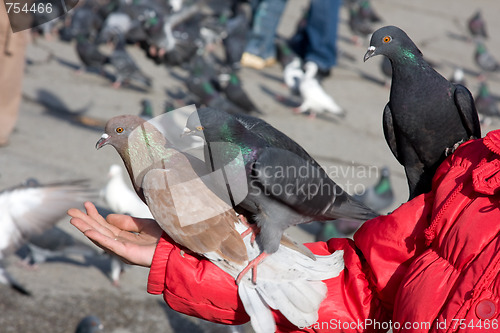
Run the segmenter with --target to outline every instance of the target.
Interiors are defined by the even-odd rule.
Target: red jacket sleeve
[[[387,216],[382,216],[366,222],[355,235],[354,241],[347,239],[331,239],[327,243],[321,242],[306,244],[315,254],[328,254],[338,250],[344,250],[345,268],[338,277],[324,281],[328,288],[328,293],[319,310],[319,319],[316,325],[302,331],[319,332],[330,332],[340,330],[345,332],[368,331],[378,331],[368,323],[387,321],[391,319],[395,297],[403,276],[412,260],[426,248],[424,230],[428,227],[429,215],[432,210],[433,193],[422,195],[403,205]],[[163,294],[164,299],[174,310],[211,321],[228,324],[240,324],[250,320],[239,300],[234,279],[207,260],[185,253],[169,239],[167,235],[163,235],[157,246],[148,281],[148,292],[155,294]],[[298,330],[278,313],[274,313],[279,332],[292,332]],[[436,172],[435,183],[446,173],[448,164]]]

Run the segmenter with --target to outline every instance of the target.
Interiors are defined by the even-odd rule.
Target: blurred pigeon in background
[[[300,93],[303,99],[302,103],[297,110],[299,113],[310,112],[311,117],[315,117],[317,113],[327,112],[341,117],[345,116],[345,111],[334,101],[332,97],[327,94],[321,86],[316,76],[318,69],[317,65],[312,62],[308,62],[304,65],[305,73],[300,83],[299,88]]]
[[[82,319],[78,324],[75,330],[75,333],[93,333],[102,332],[104,328],[104,327],[99,318],[95,316],[91,315],[92,316],[87,316]]]
[[[111,65],[115,68],[115,72],[116,78],[112,86],[116,88],[120,87],[123,82],[137,81],[143,84],[148,87],[151,87],[151,79],[142,73],[142,72],[134,60],[131,56],[127,51],[124,37],[122,35],[118,35],[115,39],[117,39],[116,41],[114,50],[110,56],[110,61]]]
[[[364,192],[358,195],[354,195],[355,199],[363,203],[368,207],[372,209],[377,212],[381,212],[385,209],[392,205],[394,201],[394,195],[390,179],[390,171],[388,167],[384,166],[380,172],[380,176],[377,183],[374,186],[366,188]]]
[[[97,247],[87,245],[87,244],[76,239],[68,233],[56,226],[40,234],[30,237],[26,245],[28,249],[28,254],[24,260],[26,264],[36,267],[40,264],[45,262],[50,259],[57,258],[66,258],[72,256],[81,256],[85,258],[92,257],[98,255]]]
[[[475,62],[482,71],[487,72],[494,72],[500,70],[500,65],[494,57],[488,50],[483,42],[476,42],[476,48],[474,58]]]
[[[497,99],[491,94],[488,86],[486,82],[481,82],[477,95],[475,97],[475,104],[482,124],[490,125],[493,117],[500,117],[500,111],[497,104]]]
[[[467,25],[468,29],[472,37],[476,37],[483,38],[487,39],[488,37],[485,20],[483,18],[480,10],[479,10],[468,20]]]

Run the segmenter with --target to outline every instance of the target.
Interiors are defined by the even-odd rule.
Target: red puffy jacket
[[[439,167],[433,181],[433,190],[402,205],[392,213],[366,222],[354,235],[354,241],[347,239],[331,239],[326,243],[320,242],[307,245],[316,254],[328,254],[337,250],[344,250],[345,269],[338,277],[324,281],[328,287],[328,293],[320,308],[318,322],[310,328],[299,330],[278,313],[274,314],[279,332],[330,332],[334,331],[357,332],[384,332],[391,327],[394,331],[416,332],[457,331],[469,332],[500,331],[498,320],[500,311],[500,236],[500,129],[489,133],[485,138],[468,142],[462,146]],[[153,294],[163,294],[165,301],[175,310],[212,321],[230,324],[240,324],[250,320],[237,296],[237,288],[233,278],[208,261],[183,253],[165,234],[157,246],[149,276],[148,291]]]

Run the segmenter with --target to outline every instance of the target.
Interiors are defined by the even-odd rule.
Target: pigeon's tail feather
[[[352,219],[362,221],[370,220],[380,215],[375,212],[364,204],[356,200],[350,196],[346,192],[341,195],[337,195],[335,200],[325,215],[333,219],[342,218]]]
[[[245,310],[251,319],[251,324],[253,329],[257,333],[275,332],[276,330],[275,322],[271,311],[269,307],[265,302],[259,295],[258,291],[253,287],[249,284],[244,284],[239,286],[238,291],[239,296],[244,306]]]

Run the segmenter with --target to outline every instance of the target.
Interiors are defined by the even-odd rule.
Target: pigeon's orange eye
[[[385,43],[389,43],[392,39],[393,38],[389,36],[385,36],[383,39],[384,44]]]
[[[121,133],[125,130],[121,127],[119,127],[114,130],[118,133]]]
[[[199,131],[203,130],[205,128],[202,126],[198,126],[195,128]]]

